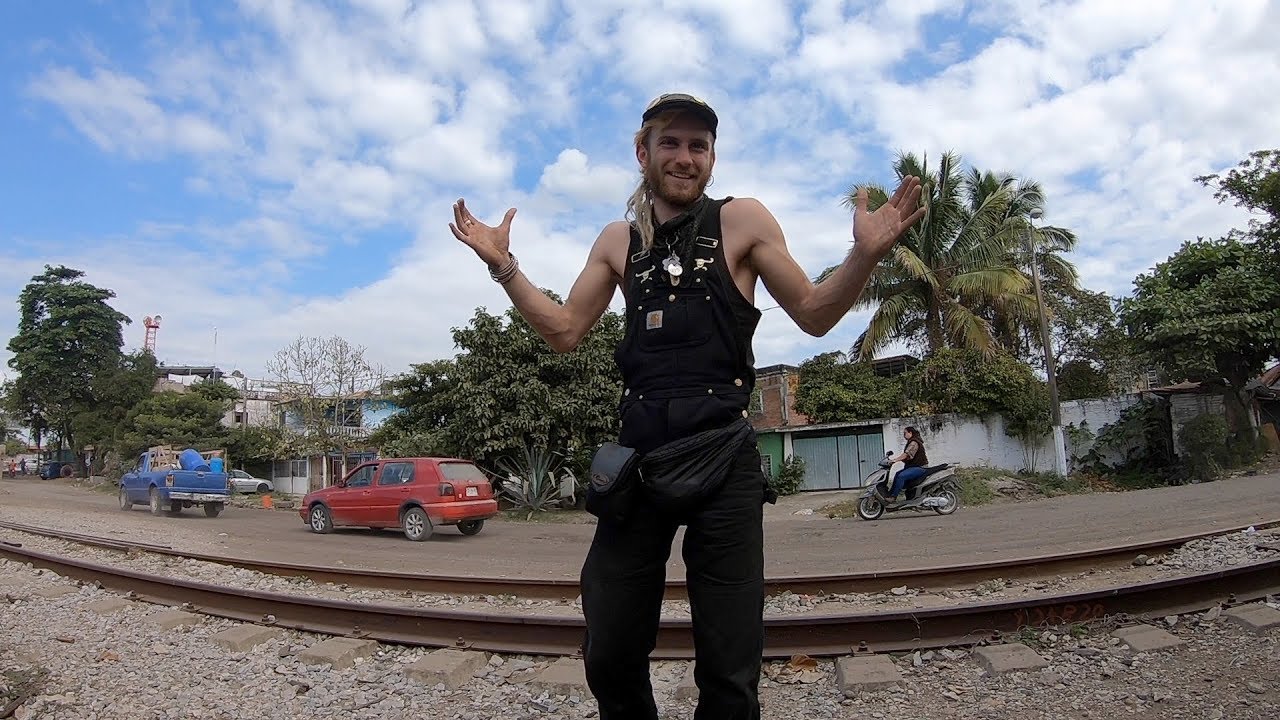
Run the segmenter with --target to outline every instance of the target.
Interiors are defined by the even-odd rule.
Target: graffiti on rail
[[[1044,607],[1023,608],[1016,610],[1014,615],[1016,627],[1037,627],[1087,622],[1099,619],[1106,615],[1106,610],[1104,604],[1097,602],[1080,602]]]

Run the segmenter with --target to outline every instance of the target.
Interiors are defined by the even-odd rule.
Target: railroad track
[[[766,595],[789,593],[804,595],[881,592],[906,584],[918,589],[933,590],[974,584],[997,576],[1007,580],[1050,576],[1129,566],[1136,554],[1160,554],[1197,539],[1243,531],[1246,527],[1262,528],[1280,525],[1280,518],[1267,522],[1073,552],[1034,555],[1016,559],[844,574],[815,574],[766,578]],[[302,564],[193,552],[162,545],[88,535],[0,520],[0,528],[94,546],[125,551],[142,551],[167,556],[216,563],[274,575],[306,577],[313,581],[384,590],[399,590],[458,595],[507,595],[535,599],[572,599],[578,595],[577,579],[505,578],[413,573]],[[687,587],[683,578],[669,578],[664,597],[669,600],[687,598]]]
[[[1251,601],[1280,592],[1280,559],[1173,578],[1104,589],[1012,600],[890,612],[803,615],[765,618],[765,658],[785,658],[797,654],[828,656],[970,645],[1027,627],[1044,627],[1092,621],[1115,615],[1154,617],[1205,610],[1214,606]],[[147,574],[28,549],[17,543],[0,542],[0,557],[25,562],[154,603],[181,607],[215,616],[324,634],[365,638],[392,643],[540,655],[579,655],[585,627],[582,618],[400,607],[250,590]],[[659,627],[654,659],[690,659],[694,653],[690,620],[664,618]]]

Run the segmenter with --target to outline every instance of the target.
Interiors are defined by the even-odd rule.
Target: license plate
[[[478,488],[474,486],[466,487],[465,494],[466,497],[478,497]]]

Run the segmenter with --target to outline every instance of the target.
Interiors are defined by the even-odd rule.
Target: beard
[[[658,167],[653,163],[646,168],[645,179],[653,196],[677,208],[686,208],[692,205],[702,197],[709,180],[709,173],[696,174],[690,181],[680,181],[666,175],[664,169]]]

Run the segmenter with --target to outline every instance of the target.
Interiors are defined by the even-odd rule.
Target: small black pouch
[[[597,451],[592,459],[586,496],[586,510],[600,519],[621,523],[626,521],[634,504],[635,492],[640,456],[634,449],[625,447],[613,442],[606,442]]]

